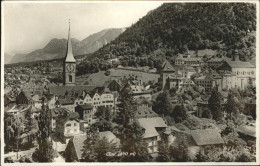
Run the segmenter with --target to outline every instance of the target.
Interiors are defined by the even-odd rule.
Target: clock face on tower
[[[67,71],[70,72],[74,72],[75,68],[74,64],[67,64]]]

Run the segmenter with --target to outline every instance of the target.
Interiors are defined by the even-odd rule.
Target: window
[[[74,132],[77,132],[77,129],[74,129]]]
[[[70,124],[66,124],[66,127],[70,127],[72,125]]]
[[[70,133],[70,129],[69,130],[68,128],[67,133]]]
[[[69,75],[69,81],[71,84],[72,80],[72,75]]]
[[[74,126],[77,126],[77,123],[74,123]]]

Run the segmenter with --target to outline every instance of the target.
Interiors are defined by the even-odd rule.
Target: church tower
[[[68,36],[67,47],[66,56],[64,60],[63,67],[63,85],[68,86],[75,86],[75,81],[76,65],[76,61],[73,55],[72,51],[72,47],[70,35],[70,21],[69,23],[69,29]]]

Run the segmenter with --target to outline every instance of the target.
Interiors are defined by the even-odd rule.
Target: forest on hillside
[[[147,65],[151,67],[158,67],[163,58],[174,58],[180,53],[184,53],[188,50],[199,50],[208,49],[217,50],[217,52],[223,56],[231,57],[234,51],[237,50],[241,61],[248,61],[255,57],[255,50],[256,10],[256,6],[252,3],[165,3],[158,8],[150,12],[135,24],[125,30],[125,32],[120,35],[115,40],[104,46],[93,54],[94,59],[85,60],[77,67],[81,70],[87,68],[89,64],[93,66],[92,62],[96,62],[99,59],[103,59],[108,56],[110,58],[122,56],[124,57],[124,66],[143,66]]]

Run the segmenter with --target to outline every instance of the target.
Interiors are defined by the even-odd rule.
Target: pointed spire
[[[70,18],[69,20],[69,29],[68,36],[67,49],[65,62],[76,62],[76,61],[73,55],[72,51],[72,47],[70,35]]]

